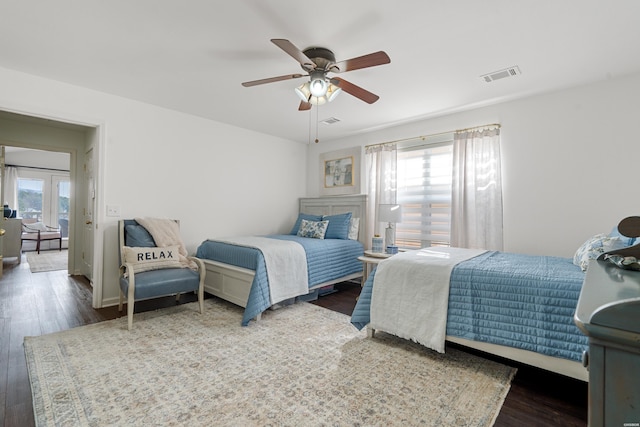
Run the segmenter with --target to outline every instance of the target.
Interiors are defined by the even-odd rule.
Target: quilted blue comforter
[[[588,346],[587,337],[581,333],[572,321],[585,274],[567,258],[536,256],[498,252],[487,252],[481,255],[458,264],[451,273],[447,320],[447,335],[522,349],[560,358],[579,361],[583,352]],[[360,330],[369,323],[369,311],[375,275],[374,271],[365,284],[350,321]]]
[[[309,288],[356,273],[362,273],[362,263],[356,259],[364,253],[363,245],[357,240],[330,239],[318,239],[306,238],[293,235],[270,235],[264,237],[298,242],[305,249],[307,261]],[[265,262],[262,253],[259,249],[239,246],[213,240],[206,240],[197,248],[196,257],[203,259],[208,259],[256,271],[242,320],[242,326],[248,325],[249,321],[270,307],[270,297],[269,286]]]

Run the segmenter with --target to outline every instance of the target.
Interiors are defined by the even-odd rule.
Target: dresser
[[[583,333],[589,337],[589,348],[584,357],[584,361],[589,371],[589,426],[611,426],[640,425],[640,272],[623,270],[608,262],[592,260],[589,265],[574,317],[574,321]]]
[[[5,230],[5,233],[2,240],[2,255],[5,260],[9,258],[17,258],[17,261],[20,262],[21,256],[21,246],[22,224],[22,220],[19,218],[3,218],[0,227]]]

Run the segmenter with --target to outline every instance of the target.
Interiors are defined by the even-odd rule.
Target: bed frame
[[[242,307],[246,307],[248,298],[255,273],[253,270],[243,268],[211,260],[202,259],[205,265],[206,271],[204,286],[206,292]],[[350,212],[354,218],[360,218],[359,231],[359,241],[366,247],[367,211],[367,195],[355,195],[353,196],[341,196],[314,198],[299,198],[299,212],[318,215],[331,215]],[[311,290],[362,277],[362,272],[356,273],[334,280],[313,286]]]
[[[446,335],[446,341],[452,343],[465,347],[528,365],[587,382],[588,380],[588,370],[582,363],[566,359],[558,358],[526,350],[484,342],[474,341],[462,338]],[[375,330],[367,325],[367,336],[372,339],[375,335]]]

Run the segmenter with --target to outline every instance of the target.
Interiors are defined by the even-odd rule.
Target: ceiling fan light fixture
[[[312,95],[316,97],[320,97],[324,96],[327,92],[328,88],[328,83],[323,72],[314,72],[311,74],[310,87],[311,96]]]
[[[333,101],[342,90],[341,88],[331,83],[330,82],[326,95],[328,102],[329,102]]]
[[[307,82],[300,86],[295,88],[295,92],[303,102],[309,102],[309,100],[311,96],[310,88],[310,84],[311,83]]]

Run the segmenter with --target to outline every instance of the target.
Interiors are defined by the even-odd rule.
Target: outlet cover
[[[120,215],[120,206],[116,205],[107,205],[107,211],[106,215],[110,217],[119,217]]]

